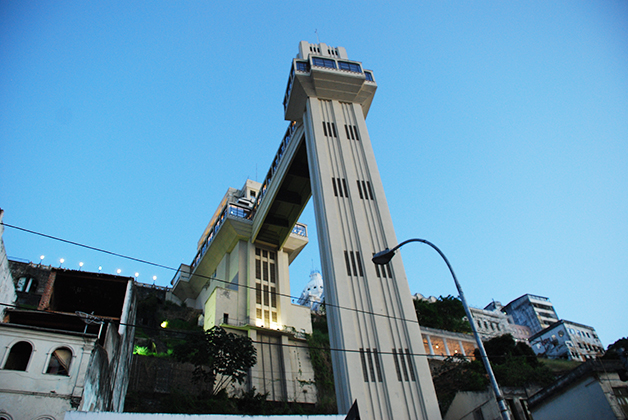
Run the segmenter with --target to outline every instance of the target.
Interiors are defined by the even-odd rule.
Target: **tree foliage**
[[[628,351],[628,337],[625,337],[618,340],[614,343],[608,346],[607,350],[602,358],[606,360],[620,359],[620,349],[625,349],[623,354],[627,354],[624,352]]]
[[[434,302],[420,299],[413,299],[418,321],[421,326],[445,330],[455,332],[471,332],[471,328],[468,322],[465,318],[466,315],[462,303],[459,299],[450,295],[445,297],[441,296]]]
[[[548,385],[554,381],[555,377],[549,368],[539,361],[533,350],[527,344],[520,342],[515,342],[511,334],[507,334],[491,339],[483,344],[497,380],[502,386],[527,386],[531,384],[535,384],[543,386]],[[480,355],[477,349],[475,351],[476,362],[480,363]]]
[[[256,350],[249,337],[230,333],[220,327],[214,327],[201,334],[191,334],[185,342],[175,347],[173,356],[179,361],[192,363],[195,367],[194,374],[194,380],[210,384],[211,395],[216,395],[230,383],[243,383],[249,369],[256,364]]]

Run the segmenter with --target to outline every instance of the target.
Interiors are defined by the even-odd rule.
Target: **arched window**
[[[32,346],[29,342],[21,341],[14,345],[11,349],[4,365],[4,369],[9,370],[26,371],[30,358],[32,351]]]
[[[55,350],[52,354],[49,361],[48,366],[46,373],[60,375],[69,376],[70,366],[72,359],[72,352],[69,348],[65,347],[60,347]]]

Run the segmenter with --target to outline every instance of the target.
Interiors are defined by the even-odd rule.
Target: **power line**
[[[143,325],[119,322],[113,322],[107,319],[98,317],[96,314],[90,317],[100,319],[102,323],[113,323],[124,326],[142,329],[157,331],[168,334],[189,335],[199,336],[206,333],[204,331],[180,330],[167,328],[153,327]],[[258,341],[250,339],[252,343],[263,345],[273,345],[292,348],[307,348],[317,350],[324,350],[332,352],[353,353],[360,353],[365,350],[353,349],[347,349],[326,347],[306,346],[308,347],[292,344],[286,344],[279,342],[274,343]],[[459,354],[452,356],[422,353],[403,353],[411,356],[434,357],[453,357],[460,358],[475,359],[475,356],[470,356]],[[37,309],[25,309],[29,311],[39,312],[49,314],[61,314],[69,316],[76,316],[80,318],[80,315],[76,314],[62,313]],[[17,309],[21,309],[19,305],[0,303],[0,306],[5,306]],[[379,354],[393,355],[398,354],[391,351],[378,351]],[[493,357],[506,357],[504,356],[490,356]],[[527,357],[525,356],[513,356],[516,357]],[[11,324],[18,325],[22,326],[22,324]],[[28,325],[23,325],[27,327]]]
[[[87,245],[31,230],[19,227],[1,222],[4,226],[25,232],[55,240],[96,251],[126,259],[178,272],[178,269],[160,264],[122,254]],[[386,318],[394,320],[418,324],[418,320],[408,319],[401,317],[364,310],[337,305],[324,302],[325,306],[351,311],[358,313]],[[197,277],[211,281],[216,281],[228,285],[232,283],[230,281],[211,276],[207,276],[193,273],[189,278]],[[275,292],[276,296],[285,297],[292,299],[298,299],[297,297],[279,292]],[[252,290],[256,290],[256,288],[247,284],[239,284],[236,286]]]

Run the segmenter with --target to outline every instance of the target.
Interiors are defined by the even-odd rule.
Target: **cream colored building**
[[[252,241],[253,215],[252,207],[261,185],[248,179],[240,190],[229,188],[198,242],[198,252],[191,265],[182,265],[172,282],[174,295],[189,306],[203,310],[205,330],[219,325],[233,332],[248,335],[254,342],[257,352],[257,363],[250,372],[246,388],[269,394],[268,400],[316,403],[316,389],[314,385],[314,376],[304,335],[312,332],[309,308],[293,304],[290,297],[289,265],[308,242],[306,225],[296,224],[280,248],[266,243]]]
[[[175,295],[205,309],[205,326],[221,324],[240,329],[258,343],[261,363],[253,370],[252,381],[258,390],[271,392],[273,399],[309,400],[313,390],[307,386],[309,373],[305,369],[306,354],[295,347],[282,346],[298,340],[298,333],[309,330],[301,311],[309,309],[291,305],[288,286],[288,266],[307,242],[297,221],[309,199],[313,199],[320,253],[337,401],[340,413],[347,413],[356,400],[361,419],[437,419],[441,417],[401,256],[381,268],[370,261],[372,254],[398,244],[365,121],[377,87],[372,71],[364,69],[360,62],[349,59],[345,48],[301,41],[296,58],[291,61],[284,101],[284,118],[290,122],[261,187],[248,181],[243,189],[228,192],[201,239],[197,256],[190,266],[183,265],[174,281]],[[298,372],[306,379],[295,386],[289,382]]]

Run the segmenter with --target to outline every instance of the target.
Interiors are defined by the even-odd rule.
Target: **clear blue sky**
[[[628,1],[450,2],[201,2],[171,1],[41,2],[0,0],[0,202],[7,223],[172,267],[192,262],[198,239],[228,186],[240,188],[247,177],[263,180],[286,127],[281,106],[290,64],[300,40],[319,41],[346,48],[350,58],[373,70],[379,87],[367,120],[398,238],[422,237],[436,243],[450,259],[471,304],[481,308],[494,299],[506,303],[527,292],[549,297],[562,318],[596,327],[605,346],[628,334]],[[65,267],[76,268],[81,260],[89,271],[140,273],[139,281],[168,285],[173,273],[6,228],[4,239],[9,256],[54,264],[65,257]],[[450,275],[437,253],[422,244],[411,244],[402,251],[411,290],[426,295],[456,295]],[[298,296],[312,268],[320,266],[311,204],[301,219],[310,226],[310,244],[291,268],[292,295]]]

